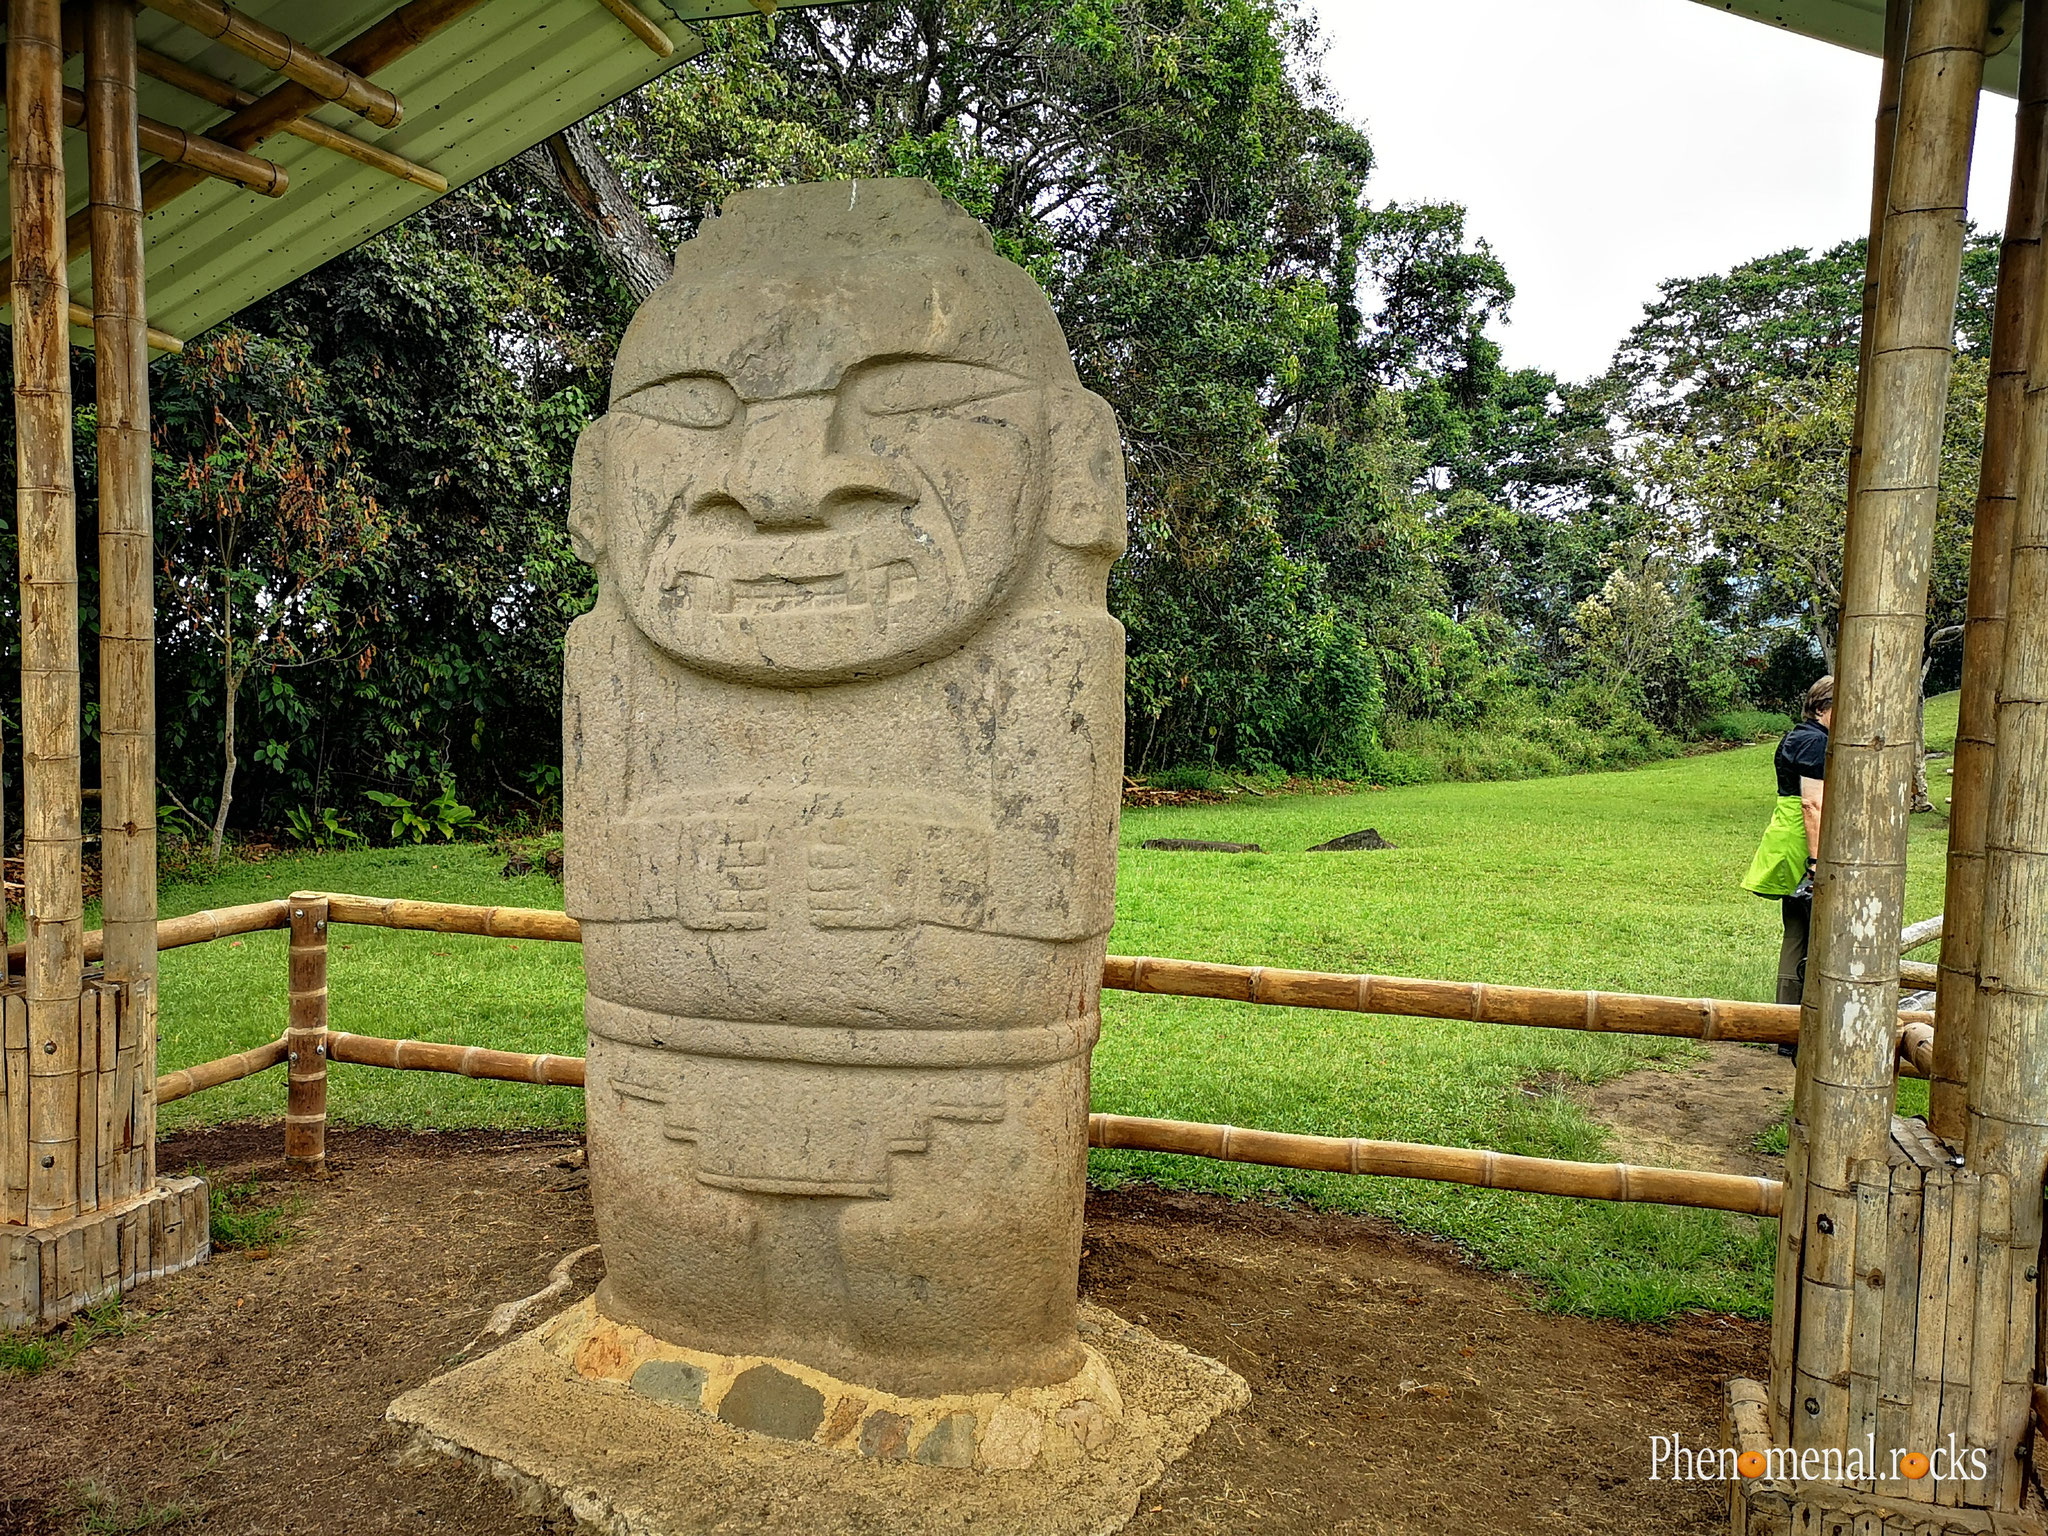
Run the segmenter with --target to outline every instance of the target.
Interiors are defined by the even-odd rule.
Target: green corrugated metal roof
[[[1882,53],[1885,0],[1698,0],[1698,3],[1872,55]],[[2018,48],[2009,45],[2017,33],[2017,4],[1993,4],[1993,14],[2008,13],[2012,30],[2003,48],[1986,61],[1985,88],[2011,97],[2018,92]]]
[[[702,51],[687,21],[758,13],[750,0],[640,0],[640,8],[678,44],[675,54],[661,60],[596,0],[490,0],[374,76],[406,105],[404,121],[387,132],[338,107],[323,107],[318,119],[426,165],[457,187]],[[254,152],[287,168],[291,186],[281,198],[268,198],[210,178],[146,219],[151,324],[189,338],[434,200],[433,192],[296,137],[279,132]],[[236,9],[328,53],[397,8],[391,0],[236,0]],[[137,19],[141,43],[257,95],[283,82],[281,75],[147,9]],[[145,75],[139,83],[142,114],[197,133],[229,114]],[[85,135],[75,130],[65,136],[71,209],[86,204]],[[89,254],[71,263],[72,291],[82,299],[90,290]],[[82,59],[71,59],[66,84],[82,85]]]

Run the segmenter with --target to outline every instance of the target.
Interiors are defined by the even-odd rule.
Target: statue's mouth
[[[882,540],[825,533],[813,533],[782,538],[745,540],[734,544],[685,546],[673,551],[667,570],[649,573],[659,584],[659,601],[671,611],[735,618],[869,608],[884,610],[915,600],[921,586],[914,542],[896,536]]]
[[[703,571],[681,571],[666,589],[668,599],[685,607],[715,614],[744,616],[799,611],[898,605],[915,599],[919,577],[909,561],[897,560],[875,565],[860,565],[832,574],[795,576],[774,572],[754,577],[730,578]]]

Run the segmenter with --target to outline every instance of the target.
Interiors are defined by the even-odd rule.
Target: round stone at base
[[[911,1399],[843,1380],[793,1361],[762,1356],[715,1354],[683,1348],[599,1313],[593,1298],[559,1315],[535,1331],[534,1340],[586,1381],[610,1383],[651,1401],[778,1439],[806,1442],[853,1457],[982,1470],[1053,1470],[1087,1458],[1116,1436],[1125,1407],[1108,1365],[1083,1332],[1084,1365],[1072,1378],[1050,1386]]]

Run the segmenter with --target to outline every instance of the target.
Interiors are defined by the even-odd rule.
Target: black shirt
[[[1796,726],[1781,739],[1774,760],[1779,796],[1795,796],[1800,794],[1800,778],[1824,779],[1829,734],[1827,728],[1810,719]]]

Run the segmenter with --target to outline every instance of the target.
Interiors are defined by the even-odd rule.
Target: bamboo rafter
[[[173,355],[183,354],[184,340],[154,327],[147,327],[145,333],[148,345],[155,350]],[[69,306],[70,319],[75,326],[86,329],[92,329],[94,317],[90,308],[73,301]]]
[[[655,23],[648,18],[629,0],[599,0],[600,4],[615,17],[659,58],[669,58],[674,52],[674,43]]]
[[[446,178],[432,169],[308,116],[284,123],[282,131],[354,159],[373,168],[441,194],[449,190]],[[140,70],[167,84],[215,105],[237,110],[252,105],[258,98],[226,81],[210,76],[183,62],[147,48],[139,48],[138,59]]]
[[[375,84],[344,63],[320,53],[284,33],[214,0],[142,0],[148,7],[280,73],[313,94],[388,129],[403,120],[404,108],[392,91]]]
[[[139,117],[136,121],[136,133],[141,149],[168,163],[185,166],[210,177],[228,181],[269,197],[282,196],[289,187],[289,175],[283,166],[151,118]],[[62,92],[64,122],[71,127],[82,127],[87,111],[83,92],[66,86]]]
[[[335,51],[333,59],[365,77],[390,65],[479,6],[484,0],[411,0]],[[247,150],[322,106],[324,99],[296,81],[287,81],[209,129],[209,136],[236,149]],[[143,212],[159,209],[208,179],[185,165],[158,164],[143,176]],[[90,247],[91,235],[89,215],[83,210],[65,222],[64,242],[73,259]],[[12,282],[13,254],[0,264],[0,287]]]

